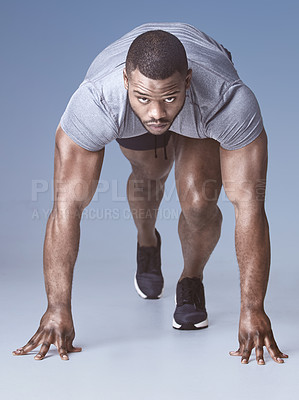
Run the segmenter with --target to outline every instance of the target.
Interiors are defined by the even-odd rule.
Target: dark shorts
[[[167,131],[161,135],[154,135],[148,132],[139,136],[135,137],[128,138],[116,139],[119,144],[124,147],[133,150],[150,150],[167,146],[169,140],[171,135],[171,131]]]

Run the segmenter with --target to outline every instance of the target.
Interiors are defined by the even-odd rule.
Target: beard
[[[172,120],[169,120],[165,118],[162,118],[158,120],[154,120],[154,119],[147,121],[142,121],[140,117],[139,117],[137,113],[132,106],[128,97],[128,99],[130,106],[130,107],[134,114],[139,120],[142,125],[146,131],[147,132],[153,135],[157,135],[149,131],[147,126],[145,125],[152,123],[167,124],[167,127],[161,132],[158,135],[161,135],[168,131],[176,118],[182,110],[185,104],[185,97],[182,105],[178,111],[175,115]]]

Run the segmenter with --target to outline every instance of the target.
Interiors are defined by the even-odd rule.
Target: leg
[[[138,235],[137,239],[140,246],[157,246],[157,239],[155,233],[155,225],[158,211],[164,192],[164,185],[173,164],[174,156],[174,152],[172,138],[170,138],[167,147],[168,160],[164,160],[162,147],[157,149],[158,157],[154,158],[152,150],[140,150],[142,151],[128,149],[120,146],[121,150],[125,156],[131,163],[132,170],[127,183],[127,196],[131,212],[137,229]]]
[[[256,357],[259,364],[264,364],[263,353],[263,346],[265,345],[273,359],[278,362],[283,362],[282,358],[285,357],[278,348],[273,336],[270,321],[264,310],[264,301],[268,280],[270,264],[270,250],[269,229],[264,207],[264,199],[266,182],[267,160],[267,137],[264,130],[258,138],[248,145],[238,150],[228,151],[221,148],[221,164],[223,184],[227,195],[234,206],[236,219],[235,238],[236,251],[240,272],[241,294],[241,308],[239,332],[240,349],[236,352],[232,352],[232,355],[240,355],[243,363],[247,363],[254,347],[256,351]]]
[[[176,296],[176,307],[173,322],[173,328],[187,330],[204,328],[208,326],[207,314],[205,304],[204,288],[202,283],[204,267],[218,241],[220,235],[222,216],[217,204],[218,199],[221,188],[221,180],[219,150],[219,144],[211,139],[192,139],[177,135],[175,139],[175,170],[177,189],[182,211],[180,216],[178,230],[181,243],[184,261],[184,269],[177,285]]]
[[[221,178],[219,152],[219,144],[215,141],[211,139],[192,139],[177,135],[175,142],[175,172],[178,195],[182,210],[180,216],[178,228],[182,249],[184,261],[184,267],[181,278],[188,277],[200,277],[202,280],[204,267],[219,239],[222,220],[221,212],[217,205],[218,198],[221,188]]]
[[[172,140],[171,137],[167,145],[168,160],[163,159],[161,147],[157,149],[158,158],[155,158],[152,150],[134,150],[121,147],[122,152],[130,162],[132,167],[132,172],[129,178],[127,188],[127,195],[130,207],[138,233],[137,244],[137,270],[134,281],[135,287],[137,292],[142,298],[153,299],[160,298],[163,289],[164,281],[161,269],[161,258],[160,254],[161,240],[159,233],[155,228],[156,219],[160,203],[162,199],[164,191],[164,184],[171,169],[173,163],[174,155]]]

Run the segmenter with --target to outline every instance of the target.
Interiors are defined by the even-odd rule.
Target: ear
[[[185,81],[186,85],[186,89],[189,89],[191,84],[192,74],[192,69],[188,69],[186,79]]]
[[[125,68],[124,67],[123,72],[124,86],[127,91],[128,89],[128,76]]]

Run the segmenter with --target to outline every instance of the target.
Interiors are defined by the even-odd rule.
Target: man
[[[160,253],[161,237],[155,228],[156,213],[163,196],[164,184],[174,162],[176,183],[181,210],[178,228],[184,260],[184,269],[177,285],[173,327],[177,329],[200,329],[208,326],[203,283],[203,269],[220,236],[222,217],[217,203],[222,184],[235,209],[236,219],[236,251],[240,270],[241,292],[241,307],[239,331],[239,350],[230,354],[241,356],[242,363],[247,363],[254,347],[258,364],[264,364],[263,346],[266,346],[273,360],[279,363],[287,356],[280,351],[274,339],[270,323],[263,306],[268,279],[270,258],[269,230],[264,208],[264,197],[267,162],[267,139],[257,102],[252,92],[240,79],[233,65],[229,52],[214,40],[191,26],[179,23],[145,24],[133,30],[101,52],[91,65],[83,82],[70,100],[56,133],[55,164],[55,201],[47,226],[44,249],[44,271],[48,305],[37,332],[25,346],[15,351],[15,355],[25,354],[41,344],[40,350],[34,359],[44,359],[51,344],[55,344],[62,359],[67,361],[69,352],[82,350],[72,345],[75,336],[71,311],[71,294],[73,270],[78,252],[81,214],[92,198],[98,183],[106,144],[116,138],[124,155],[131,162],[132,172],[128,181],[128,199],[137,229],[137,269],[134,286],[142,298],[160,298],[163,287]],[[136,185],[143,193],[136,196]]]

